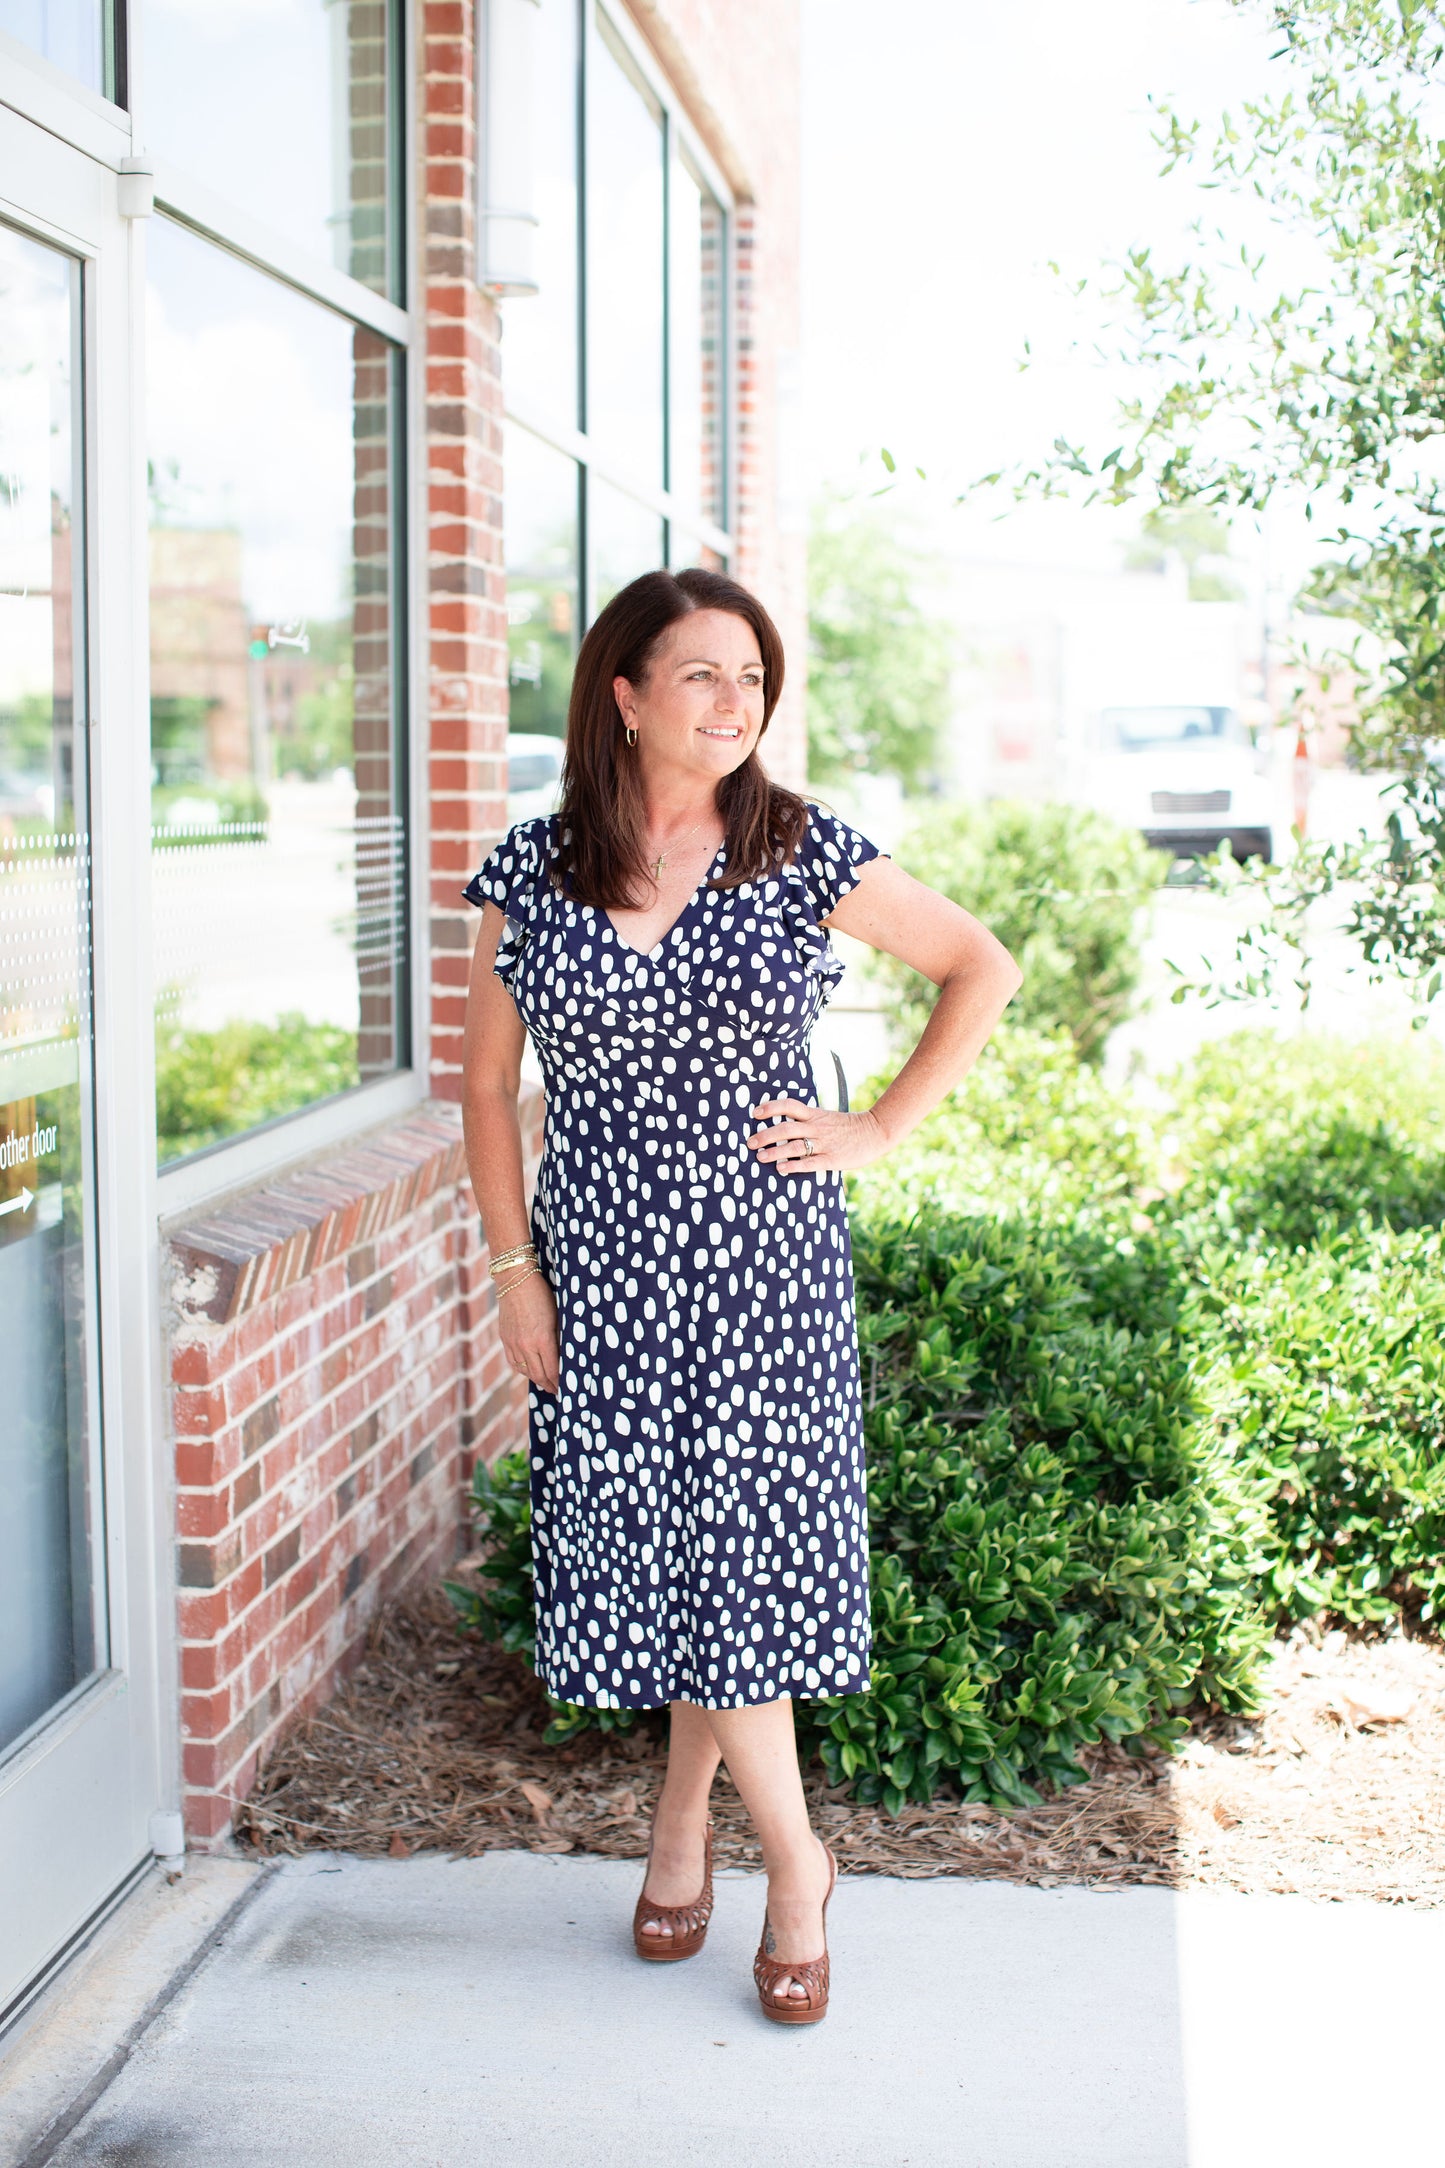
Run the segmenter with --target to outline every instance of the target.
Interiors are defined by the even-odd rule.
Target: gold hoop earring
[[[624,732],[627,745],[632,748],[636,745],[638,737],[637,729],[633,726],[625,726]]]

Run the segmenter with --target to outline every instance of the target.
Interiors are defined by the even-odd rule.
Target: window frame
[[[707,519],[668,488],[640,479],[572,416],[549,413],[508,382],[504,357],[503,392],[505,419],[574,462],[578,470],[579,620],[583,630],[594,618],[596,581],[589,504],[592,477],[606,483],[664,523],[666,562],[674,563],[674,535],[685,532],[728,563],[736,555],[734,447],[736,443],[734,341],[736,202],[726,180],[690,122],[679,95],[631,18],[610,0],[570,0],[579,11],[579,78],[575,128],[578,182],[578,343],[580,412],[587,414],[589,287],[588,227],[590,184],[587,153],[593,83],[603,37],[596,18],[603,13],[610,32],[662,113],[664,190],[663,273],[663,387],[664,473],[670,486],[674,431],[672,418],[671,293],[676,168],[684,153],[696,176],[719,205],[724,221],[721,269],[719,464],[722,521]],[[479,81],[479,112],[486,114]],[[512,305],[528,307],[521,297]]]
[[[0,103],[57,137],[63,143],[115,171],[132,150],[133,126],[129,111],[106,96],[65,75],[63,71],[8,33],[0,30]]]
[[[425,563],[425,313],[418,287],[421,252],[416,243],[416,188],[406,147],[416,140],[415,28],[409,0],[387,0],[392,90],[390,124],[393,169],[390,214],[404,306],[388,299],[240,208],[168,160],[154,160],[156,215],[162,215],[338,315],[383,337],[394,350],[400,383],[394,434],[396,524],[393,537],[396,608],[395,721],[398,743],[398,788],[406,856],[403,889],[405,969],[402,1064],[393,1072],[225,1139],[157,1170],[157,1194],[162,1227],[410,1112],[429,1095],[430,1038],[427,972],[424,968],[429,838],[425,729],[416,725],[426,714],[426,608],[414,568]],[[145,60],[139,8],[127,7],[126,80],[133,90],[131,117],[139,134],[144,114]]]

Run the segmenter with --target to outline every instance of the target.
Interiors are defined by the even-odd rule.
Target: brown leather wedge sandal
[[[824,1951],[820,1958],[800,1962],[779,1960],[767,1954],[768,1921],[766,1916],[754,1967],[754,1977],[763,2014],[777,2024],[810,2025],[821,2021],[827,2015],[830,1987],[830,1965],[826,1939],[826,1912],[837,1880],[837,1862],[829,1847],[824,1846],[831,1873],[823,1904]],[[778,1998],[775,1990],[788,1979],[804,1987],[805,1996]]]
[[[702,1948],[713,1908],[713,1823],[706,1824],[703,1884],[699,1898],[683,1906],[666,1906],[646,1899],[646,1873],[643,1893],[638,1899],[633,1922],[634,1946],[639,1957],[654,1963],[676,1962],[691,1957]],[[645,1921],[654,1921],[671,1928],[670,1934],[644,1934]],[[648,1872],[651,1866],[652,1844],[649,1839]]]

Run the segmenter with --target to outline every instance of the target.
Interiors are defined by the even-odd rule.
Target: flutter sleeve
[[[791,860],[781,870],[779,906],[804,969],[820,981],[824,1000],[829,999],[843,977],[844,965],[832,947],[823,920],[856,884],[867,861],[882,854],[868,838],[822,807],[809,804],[807,828]]]
[[[803,878],[816,918],[825,919],[857,884],[864,866],[884,853],[862,833],[825,808],[810,803],[807,830],[798,848],[796,862]]]
[[[519,958],[531,934],[539,882],[544,876],[543,820],[518,824],[501,840],[463,890],[464,898],[479,909],[489,901],[499,906],[507,920],[498,944],[494,973],[505,984],[510,984]]]

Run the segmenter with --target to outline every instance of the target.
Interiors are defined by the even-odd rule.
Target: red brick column
[[[429,524],[432,1090],[442,1097],[458,1097],[464,996],[477,915],[461,901],[459,890],[505,827],[507,658],[501,523],[501,383],[497,310],[475,285],[476,102],[475,6],[468,0],[422,0],[425,267]]]
[[[736,213],[734,306],[737,432],[734,469],[737,576],[764,599],[782,634],[788,664],[784,692],[761,750],[765,766],[776,780],[795,790],[804,787],[806,776],[806,687],[807,673],[806,544],[803,532],[785,532],[779,520],[780,465],[792,452],[779,444],[780,429],[801,427],[801,416],[782,410],[778,367],[779,287],[785,287],[790,263],[787,234],[773,233],[755,205],[740,205]]]

